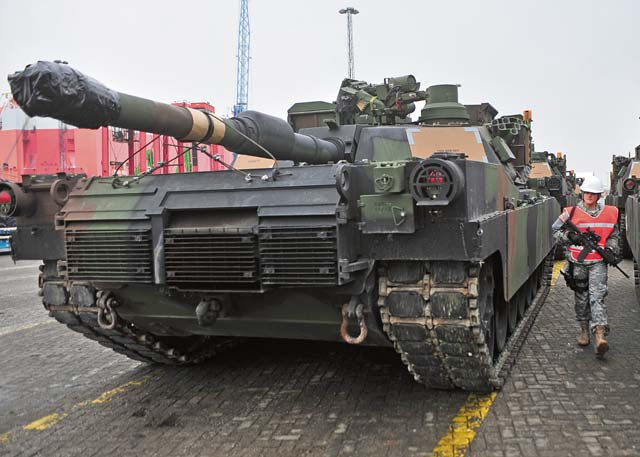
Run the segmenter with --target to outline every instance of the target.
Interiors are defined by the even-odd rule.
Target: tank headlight
[[[464,175],[460,167],[450,161],[436,158],[431,158],[423,161],[412,170],[410,179],[412,195],[416,201],[418,206],[446,206],[453,202],[461,193],[464,186]]]
[[[2,182],[0,185],[0,215],[5,216],[28,216],[32,215],[35,209],[35,200],[33,194],[24,192],[21,187],[11,182]]]
[[[636,186],[636,181],[632,178],[628,178],[623,181],[623,186],[626,192],[632,192],[635,190]]]
[[[15,211],[16,204],[16,200],[15,195],[6,185],[0,184],[0,215],[5,216],[12,216]]]
[[[0,193],[0,204],[10,204],[12,200],[12,198],[11,194],[7,191],[6,190]]]

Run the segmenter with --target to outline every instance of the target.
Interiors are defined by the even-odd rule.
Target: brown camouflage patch
[[[484,146],[481,139],[479,131],[479,127],[422,127],[407,129],[407,135],[409,142],[412,155],[419,158],[427,158],[437,152],[463,153],[467,155],[468,159],[476,161],[487,162]]]

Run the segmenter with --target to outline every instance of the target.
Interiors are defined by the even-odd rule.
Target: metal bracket
[[[342,321],[340,330],[340,334],[344,341],[350,344],[360,344],[367,338],[368,331],[364,317],[363,309],[363,305],[358,302],[358,296],[352,296],[349,302],[344,304],[342,307]],[[348,329],[349,319],[355,317],[358,325],[360,329],[360,333],[355,337],[349,336]]]

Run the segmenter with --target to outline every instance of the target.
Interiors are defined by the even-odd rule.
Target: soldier
[[[578,236],[562,227],[566,221],[570,220],[584,233],[589,228],[602,238],[597,244],[618,253],[619,233],[617,225],[618,208],[597,202],[604,190],[601,182],[595,175],[586,178],[580,187],[583,199],[574,207],[566,207],[553,225],[554,235],[556,242],[567,245],[567,258],[569,262],[562,272],[568,283],[575,293],[575,311],[581,330],[577,339],[580,346],[587,346],[590,341],[590,332],[595,334],[595,351],[600,357],[608,351],[607,335],[609,330],[607,312],[604,299],[607,294],[607,265],[599,254],[594,251],[582,254],[583,247],[579,244]]]

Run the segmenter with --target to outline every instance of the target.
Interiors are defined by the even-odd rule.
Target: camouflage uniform
[[[577,262],[567,253],[567,260],[573,263],[573,276],[577,286],[583,290],[575,291],[575,312],[577,321],[590,321],[590,328],[593,333],[596,326],[604,326],[606,335],[609,331],[607,309],[604,300],[608,292],[607,285],[608,276],[607,265],[601,260],[596,260]],[[571,243],[567,236],[567,232],[560,229],[569,216],[564,211],[553,224],[554,238],[556,242],[567,246]],[[619,246],[619,230],[616,225],[605,246],[614,252],[618,252]],[[595,208],[588,209],[581,200],[576,206],[595,218],[602,212],[604,206],[598,202]]]

